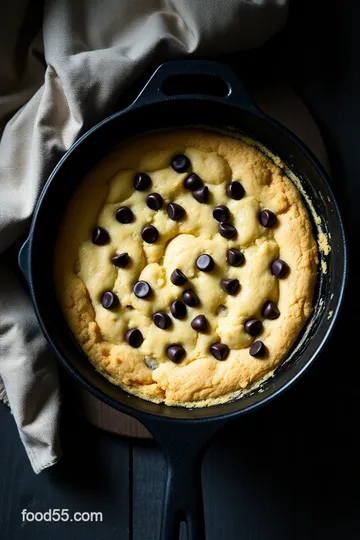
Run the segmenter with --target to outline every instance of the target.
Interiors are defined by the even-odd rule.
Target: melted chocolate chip
[[[131,347],[136,348],[140,347],[143,342],[143,337],[141,331],[135,328],[127,331],[125,335],[125,338],[127,342]]]
[[[197,259],[196,264],[198,269],[205,272],[209,272],[213,270],[214,266],[214,262],[213,258],[209,255],[205,254],[201,254]]]
[[[253,318],[246,321],[244,326],[245,330],[248,334],[252,336],[256,336],[260,334],[262,330],[263,326],[261,321],[259,319]]]
[[[143,240],[148,243],[154,243],[158,240],[159,236],[159,233],[155,226],[149,224],[144,227],[141,234]]]
[[[277,222],[277,218],[275,214],[271,211],[267,209],[260,211],[260,213],[259,218],[260,222],[264,227],[269,228],[273,227],[276,223]]]
[[[103,228],[98,226],[94,228],[92,236],[92,242],[96,245],[104,245],[109,242],[110,238],[109,233]]]
[[[175,363],[179,363],[182,360],[186,353],[185,349],[180,345],[175,344],[171,345],[167,348],[167,355],[170,360]]]
[[[238,181],[234,181],[227,185],[226,192],[229,198],[231,198],[235,200],[239,200],[243,198],[245,191],[242,185]]]
[[[174,221],[177,221],[183,218],[185,214],[185,212],[184,208],[176,203],[169,203],[167,207],[167,212],[170,219]]]
[[[107,291],[102,294],[101,302],[102,306],[106,309],[112,309],[116,307],[119,303],[119,300],[117,295],[111,291]]]
[[[132,222],[134,218],[133,212],[132,211],[129,207],[125,206],[119,208],[116,212],[115,216],[118,222],[124,224],[128,224]]]
[[[175,300],[170,306],[170,310],[174,318],[178,319],[182,319],[186,317],[187,311],[186,306],[183,302],[179,300]]]
[[[155,211],[158,211],[162,206],[163,202],[163,198],[160,194],[156,193],[152,193],[147,196],[146,201],[147,206],[151,209]]]
[[[183,292],[182,297],[184,302],[187,306],[192,307],[197,306],[200,302],[200,301],[196,293],[191,289],[188,289]]]
[[[175,285],[180,286],[184,285],[187,281],[187,277],[185,275],[181,270],[177,269],[175,269],[172,273],[170,277],[171,282]]]
[[[136,282],[133,288],[133,291],[135,295],[139,298],[146,298],[150,295],[152,291],[151,287],[148,282],[144,281],[140,281]]]
[[[223,289],[227,294],[231,295],[235,295],[238,291],[240,287],[240,284],[238,279],[227,279],[227,278],[221,280],[221,285]]]
[[[219,232],[222,237],[229,239],[233,237],[237,234],[237,232],[236,228],[232,225],[228,223],[223,222],[219,224]]]
[[[150,187],[151,183],[151,179],[149,175],[143,172],[141,172],[136,174],[133,180],[133,185],[135,190],[140,191],[144,191],[148,189]]]
[[[190,161],[188,157],[182,154],[177,154],[179,155],[176,155],[172,158],[171,165],[174,170],[179,173],[182,173],[189,169],[190,165]]]
[[[262,314],[264,318],[270,319],[273,320],[278,318],[280,314],[280,312],[277,306],[274,302],[270,301],[267,301],[263,306],[262,310]]]
[[[251,356],[256,357],[262,357],[264,356],[266,352],[266,348],[263,342],[261,341],[254,341],[250,347],[249,352]]]
[[[153,316],[153,321],[155,325],[159,328],[164,330],[170,327],[171,323],[171,320],[169,316],[164,312],[156,312]]]
[[[208,328],[208,322],[205,316],[204,315],[200,315],[196,317],[191,321],[191,326],[195,331],[205,333],[203,332],[207,332]]]
[[[124,252],[126,253],[116,254],[112,257],[111,258],[111,262],[112,262],[114,266],[122,268],[126,267],[128,264],[130,259],[128,253]]]
[[[245,263],[245,259],[244,254],[239,250],[235,248],[229,248],[227,252],[227,261],[230,266],[238,267]]]
[[[192,190],[192,194],[193,198],[199,202],[204,204],[208,202],[209,196],[209,190],[207,186],[204,186],[200,188],[193,191]]]
[[[271,271],[274,276],[278,278],[284,278],[288,274],[289,268],[289,267],[286,262],[280,259],[275,259],[271,264]]]
[[[184,187],[189,190],[192,191],[196,190],[202,187],[203,186],[203,182],[200,177],[196,174],[192,173],[185,179],[184,183]]]
[[[229,210],[226,206],[222,205],[219,205],[214,208],[213,212],[213,216],[217,221],[222,222],[228,221],[230,218],[230,214]]]
[[[227,357],[229,353],[229,348],[227,345],[220,342],[219,342],[212,344],[210,347],[210,351],[213,356],[218,360],[225,360]]]

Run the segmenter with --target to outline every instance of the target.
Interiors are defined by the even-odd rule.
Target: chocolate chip
[[[205,272],[209,272],[213,270],[214,266],[214,261],[212,257],[206,254],[201,254],[197,259],[196,264],[198,269]]]
[[[170,278],[171,282],[175,285],[180,286],[184,285],[187,281],[187,278],[184,273],[180,270],[179,269],[175,269],[172,273]]]
[[[107,291],[102,294],[101,302],[102,306],[106,309],[112,309],[116,307],[119,303],[119,300],[117,295],[111,291]]]
[[[254,341],[250,347],[249,352],[251,356],[256,357],[262,357],[264,356],[266,352],[266,348],[263,342],[261,341]]]
[[[190,165],[190,161],[188,157],[182,154],[177,154],[179,155],[176,155],[172,158],[171,165],[174,170],[179,173],[182,173],[189,169]]]
[[[262,330],[263,326],[261,321],[259,319],[253,318],[246,321],[244,326],[245,330],[248,334],[252,336],[256,336],[260,334]]]
[[[207,186],[204,186],[192,192],[192,197],[200,203],[206,203],[208,202],[209,194],[209,190]]]
[[[173,316],[177,319],[182,319],[186,317],[187,311],[186,306],[183,302],[179,300],[175,300],[170,306],[170,310]]]
[[[189,190],[192,191],[196,190],[202,187],[203,186],[203,182],[200,177],[196,174],[192,173],[185,179],[184,183],[184,187]]]
[[[260,222],[264,227],[269,228],[273,227],[276,223],[277,222],[277,218],[275,214],[271,211],[267,209],[261,211],[259,216]]]
[[[143,240],[148,243],[154,243],[158,240],[159,236],[159,233],[155,226],[149,224],[144,227],[141,234]]]
[[[169,316],[164,312],[156,312],[153,316],[153,321],[155,325],[159,328],[164,330],[171,326],[171,320]]]
[[[208,328],[208,322],[205,316],[204,315],[200,315],[196,317],[191,321],[191,326],[195,331],[200,332],[207,332]]]
[[[230,217],[230,213],[228,208],[224,205],[219,205],[214,208],[213,212],[213,216],[217,221],[222,222],[228,221]]]
[[[227,357],[229,353],[229,348],[227,345],[220,342],[216,342],[218,343],[215,343],[210,346],[210,350],[213,356],[218,360],[225,360]]]
[[[182,360],[186,353],[185,349],[180,345],[175,344],[171,345],[167,348],[167,355],[170,360],[175,363],[179,363]]]
[[[175,221],[182,219],[185,214],[185,211],[183,207],[178,204],[174,203],[169,203],[167,207],[167,211],[169,218]]]
[[[182,296],[184,303],[188,306],[192,307],[197,306],[200,302],[200,301],[196,293],[191,289],[188,289],[183,292]]]
[[[149,296],[152,290],[150,284],[145,281],[139,281],[137,282],[136,282],[133,288],[133,291],[135,295],[139,298],[145,298]]]
[[[275,259],[271,264],[271,271],[274,276],[278,278],[284,278],[288,274],[289,268],[289,267],[286,262],[280,259]]]
[[[235,248],[229,248],[227,252],[227,261],[230,266],[232,266],[236,267],[240,266],[245,262],[245,258],[243,253],[239,250]]]
[[[119,254],[115,254],[112,258],[111,256],[111,262],[112,262],[114,266],[123,268],[126,267],[129,262],[130,259],[128,253],[123,253]]]
[[[127,342],[131,347],[136,348],[140,347],[143,342],[143,337],[141,331],[135,328],[127,331],[125,335],[125,338]]]
[[[132,210],[128,207],[127,206],[123,206],[118,209],[115,216],[118,222],[123,224],[127,224],[132,222],[134,218],[134,216]]]
[[[136,174],[133,180],[134,189],[138,191],[144,191],[148,189],[150,187],[151,183],[151,179],[149,175],[145,173],[141,172]]]
[[[229,198],[231,198],[235,200],[239,200],[243,198],[245,191],[242,185],[238,181],[234,181],[227,185],[226,192]]]
[[[273,320],[278,318],[280,314],[280,312],[277,306],[274,302],[270,301],[267,301],[263,306],[262,310],[262,314],[264,318],[270,319]]]
[[[233,237],[237,234],[237,232],[236,228],[232,225],[228,223],[220,223],[219,226],[219,232],[222,237],[229,239]]]
[[[222,279],[221,281],[221,285],[223,289],[227,294],[231,295],[235,295],[238,291],[240,287],[240,284],[238,279]]]
[[[109,233],[103,228],[98,226],[94,228],[92,236],[92,242],[96,245],[104,245],[109,242],[110,238]]]
[[[163,198],[160,194],[156,193],[152,193],[147,196],[146,202],[148,207],[153,210],[158,211],[162,206],[163,202]]]

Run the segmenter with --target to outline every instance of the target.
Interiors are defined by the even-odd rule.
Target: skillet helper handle
[[[257,106],[249,93],[229,66],[220,62],[207,60],[185,59],[166,62],[158,67],[134,102],[131,107],[141,106],[162,101],[168,101],[191,98],[204,99],[235,105],[258,115],[263,114]]]
[[[180,525],[184,520],[187,530],[187,540],[205,540],[205,529],[201,477],[201,468],[202,458],[208,443],[211,438],[223,424],[223,420],[219,418],[209,421],[191,422],[191,420],[162,422],[153,418],[148,420],[140,419],[153,435],[166,457],[167,471],[163,509],[161,532],[159,540],[180,540]]]

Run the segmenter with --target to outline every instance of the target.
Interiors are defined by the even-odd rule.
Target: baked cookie
[[[241,140],[197,129],[150,134],[124,143],[102,160],[84,179],[69,204],[61,226],[55,252],[55,277],[58,298],[66,320],[75,337],[96,369],[113,383],[147,400],[191,407],[213,405],[236,396],[272,371],[285,359],[311,312],[318,257],[310,220],[297,189],[278,166],[256,148]]]

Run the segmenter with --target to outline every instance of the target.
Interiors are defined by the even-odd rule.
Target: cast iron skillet
[[[19,255],[20,265],[28,281],[32,299],[41,328],[60,361],[80,384],[109,405],[140,420],[150,431],[165,453],[167,460],[166,492],[163,511],[161,540],[178,540],[180,521],[187,522],[188,540],[201,540],[205,539],[201,484],[201,457],[206,444],[214,433],[227,422],[266,403],[288,387],[297,379],[320,353],[335,323],[343,294],[346,275],[346,249],[344,233],[340,215],[324,171],[312,154],[293,134],[261,112],[229,68],[219,63],[207,61],[187,60],[165,63],[158,68],[133,104],[99,123],[78,140],[63,157],[48,179],[36,206],[29,236]],[[288,360],[257,390],[233,402],[208,408],[188,410],[150,403],[131,395],[111,384],[95,371],[76,344],[64,321],[55,297],[52,275],[52,254],[59,224],[65,207],[84,174],[119,141],[149,130],[189,125],[200,125],[225,131],[244,133],[261,143],[277,155],[300,177],[302,185],[321,221],[324,232],[328,235],[331,251],[326,257],[327,273],[319,273],[315,298],[315,308],[310,327],[298,342]]]

